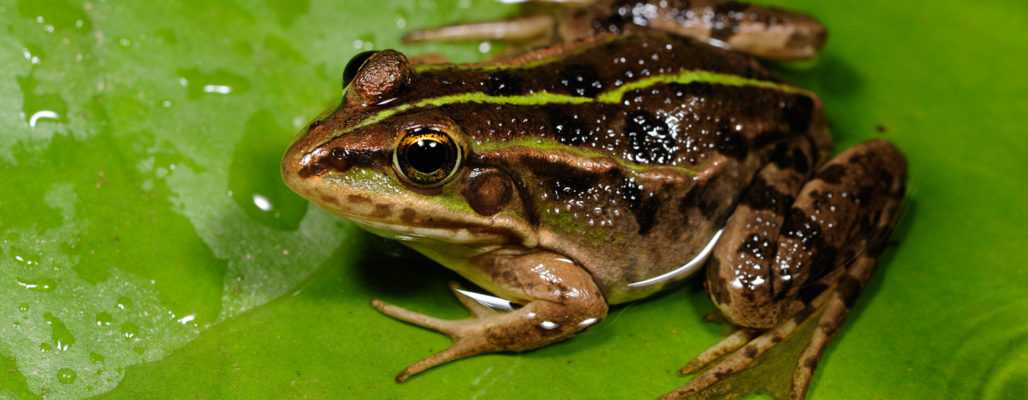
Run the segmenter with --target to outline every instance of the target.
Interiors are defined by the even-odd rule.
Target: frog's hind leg
[[[464,41],[484,41],[491,40],[511,42],[525,42],[532,43],[552,40],[555,33],[555,19],[548,15],[530,15],[506,20],[461,24],[412,31],[403,36],[403,41],[407,43],[429,42]]]
[[[598,25],[608,30],[618,31],[639,26],[661,30],[707,42],[713,45],[746,53],[765,59],[785,61],[811,59],[817,55],[826,42],[827,31],[824,25],[810,16],[778,8],[755,5],[737,1],[713,0],[662,0],[660,6],[640,7],[622,6],[615,10],[608,10],[609,17],[598,20]],[[629,2],[648,5],[643,1]]]
[[[782,191],[777,194],[757,182],[744,196],[742,203],[726,227],[726,233],[708,266],[707,286],[713,301],[729,320],[740,326],[767,330],[760,336],[737,348],[684,387],[668,394],[665,398],[683,398],[699,393],[732,375],[748,368],[764,353],[787,338],[809,318],[817,318],[817,324],[794,370],[791,398],[804,398],[818,358],[832,335],[842,323],[846,313],[871,273],[898,216],[905,189],[906,166],[903,157],[892,145],[882,141],[873,141],[852,148],[821,167],[814,179],[804,185],[793,203]],[[760,199],[783,199],[792,204],[787,213],[780,211],[771,219],[766,211],[754,212],[753,201]],[[695,370],[715,357],[702,357],[689,365]]]
[[[847,269],[847,273],[832,291],[808,345],[801,355],[793,375],[790,398],[795,399],[801,399],[805,397],[815,369],[822,352],[828,344],[834,332],[842,325],[849,310],[853,305],[862,288],[870,278],[873,271],[877,264],[876,250],[868,250],[868,254],[862,255]]]
[[[460,320],[444,320],[428,316],[375,300],[371,304],[382,313],[408,323],[448,335],[455,342],[447,349],[408,366],[395,379],[401,383],[412,376],[433,367],[460,359],[486,353],[527,351],[569,338],[606,317],[607,307],[605,299],[587,271],[564,257],[551,253],[510,254],[499,250],[471,260],[478,270],[472,275],[483,279],[482,283],[499,296],[520,301],[524,306],[509,312],[498,312],[483,306],[454,289],[454,294],[472,314],[472,318]]]

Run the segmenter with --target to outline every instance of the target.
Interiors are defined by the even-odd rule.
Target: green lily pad
[[[0,398],[534,398],[653,398],[686,382],[676,369],[729,331],[727,327],[702,320],[713,308],[697,283],[649,300],[615,308],[606,320],[575,339],[526,354],[482,356],[438,368],[399,386],[391,379],[403,366],[449,345],[447,338],[379,316],[367,304],[375,297],[440,316],[458,319],[465,314],[445,288],[455,275],[394,244],[370,236],[304,202],[281,185],[277,159],[297,132],[340,99],[342,67],[358,51],[391,47],[419,53],[440,52],[460,61],[486,58],[489,46],[400,46],[402,30],[452,21],[494,18],[514,12],[515,7],[484,0],[286,1],[282,0],[143,2],[16,0],[0,5],[0,197]],[[892,140],[907,152],[911,163],[910,207],[898,240],[819,368],[810,394],[813,399],[917,398],[1020,399],[1028,397],[1028,273],[1028,237],[1028,145],[1022,136],[1028,110],[1024,28],[1028,13],[1021,1],[937,1],[927,5],[893,1],[835,2],[797,0],[780,3],[815,14],[831,28],[830,45],[817,64],[783,70],[788,78],[823,95],[840,148],[877,136]]]

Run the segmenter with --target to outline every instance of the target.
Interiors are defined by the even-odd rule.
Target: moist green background
[[[367,305],[372,296],[446,318],[464,315],[444,286],[454,275],[393,244],[375,239],[301,201],[281,184],[277,166],[280,154],[300,127],[339,100],[341,67],[360,49],[395,47],[417,52],[440,51],[459,60],[482,59],[477,46],[400,47],[398,37],[405,28],[510,14],[514,8],[483,0],[408,1],[140,1],[9,0],[0,3],[0,205],[0,398],[398,398],[652,398],[687,381],[673,372],[728,329],[701,319],[712,307],[696,283],[647,301],[613,309],[608,319],[574,340],[523,355],[490,355],[449,365],[397,386],[391,379],[401,367],[448,345],[447,338],[381,317]],[[1027,142],[1022,135],[1028,120],[1027,8],[1021,0],[905,2],[796,0],[781,4],[809,11],[831,27],[830,45],[817,65],[788,70],[788,78],[823,95],[840,148],[877,136],[896,142],[909,155],[911,208],[897,238],[900,243],[870,284],[851,319],[821,363],[811,392],[814,399],[1025,398],[1028,392]],[[273,208],[262,212],[252,200],[261,195]]]

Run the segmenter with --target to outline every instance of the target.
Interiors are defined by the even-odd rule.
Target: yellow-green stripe
[[[499,96],[491,95],[481,92],[476,92],[425,99],[414,103],[401,105],[382,111],[369,117],[356,125],[338,132],[330,140],[355,130],[380,122],[400,113],[416,109],[466,103],[524,106],[536,106],[556,104],[568,105],[589,104],[619,104],[628,92],[662,84],[674,83],[678,84],[705,83],[728,86],[765,88],[790,93],[810,94],[806,90],[779,83],[746,78],[735,75],[699,70],[690,70],[674,74],[654,76],[627,83],[619,87],[603,92],[594,98],[542,92],[525,95]]]
[[[577,146],[564,144],[552,139],[538,138],[533,139],[518,138],[508,141],[489,141],[481,143],[475,146],[476,153],[504,150],[514,148],[541,149],[565,152],[576,156],[588,158],[610,158],[609,154],[589,147]],[[644,164],[626,160],[619,157],[615,157],[611,159],[623,169],[638,172],[642,172],[656,167],[669,168],[690,176],[696,175],[697,171],[685,167],[656,164]]]

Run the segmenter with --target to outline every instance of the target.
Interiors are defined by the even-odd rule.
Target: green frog
[[[832,157],[832,142],[820,99],[809,91],[781,82],[760,61],[813,58],[825,41],[825,28],[811,17],[778,9],[715,0],[606,1],[552,0],[529,8],[529,14],[512,20],[443,27],[408,34],[407,40],[507,40],[532,48],[479,64],[419,63],[394,50],[361,53],[345,67],[343,103],[332,113],[313,123],[285,154],[281,174],[290,188],[312,202],[379,235],[398,240],[457,273],[495,296],[466,291],[453,284],[453,292],[472,314],[467,320],[442,320],[376,300],[371,304],[384,314],[450,336],[453,346],[405,368],[396,378],[399,383],[434,366],[483,353],[527,351],[568,339],[606,317],[610,306],[647,298],[701,271],[707,291],[723,318],[740,329],[689,362],[681,371],[700,375],[665,398],[686,398],[744,369],[811,318],[818,323],[793,372],[792,398],[804,398],[818,358],[870,276],[896,222],[905,192],[906,162],[898,148],[883,140],[868,141]]]

